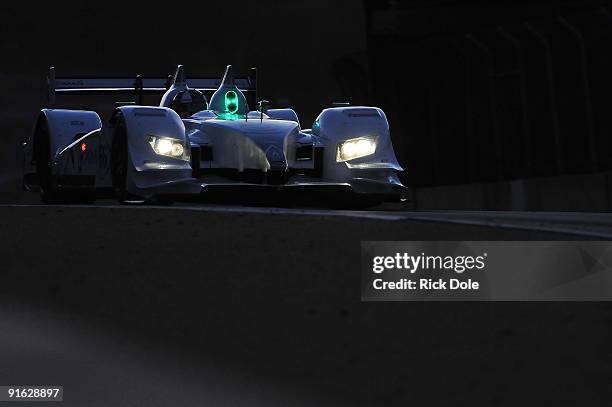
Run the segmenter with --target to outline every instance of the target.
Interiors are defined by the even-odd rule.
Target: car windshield
[[[227,112],[223,112],[213,111],[216,116],[217,119],[224,120],[238,120],[242,119],[242,120],[246,119],[244,114],[234,114]],[[249,116],[250,119],[253,116]]]

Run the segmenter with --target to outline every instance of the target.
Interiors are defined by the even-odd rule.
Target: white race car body
[[[245,97],[233,79],[230,66],[208,104],[195,112],[183,110],[184,106],[194,106],[200,96],[187,86],[181,66],[158,106],[127,105],[118,107],[108,123],[103,123],[98,114],[90,111],[44,109],[38,119],[33,136],[25,143],[24,184],[28,189],[38,184],[49,202],[70,193],[94,199],[105,191],[119,192],[121,201],[140,200],[144,201],[194,199],[217,193],[223,194],[233,192],[244,194],[279,191],[322,192],[333,199],[336,195],[374,198],[378,200],[398,200],[405,189],[398,177],[401,168],[395,156],[391,142],[388,123],[383,110],[373,107],[345,106],[323,109],[311,129],[301,129],[297,114],[291,109],[266,109],[261,103],[259,111],[249,110]]]

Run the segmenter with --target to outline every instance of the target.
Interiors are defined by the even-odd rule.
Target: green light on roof
[[[225,105],[226,111],[230,113],[231,114],[235,114],[238,110],[238,98],[236,92],[230,90],[225,93]]]

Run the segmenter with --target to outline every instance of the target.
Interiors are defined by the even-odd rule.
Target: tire
[[[35,149],[34,153],[36,165],[36,170],[40,189],[41,199],[45,204],[87,204],[94,203],[96,199],[95,192],[86,191],[80,192],[70,191],[70,192],[59,190],[55,185],[52,170],[52,164],[50,146],[50,138],[46,121],[42,117],[39,121],[35,135]]]
[[[120,113],[115,117],[115,125],[111,150],[111,171],[113,188],[116,199],[122,204],[136,204],[145,203],[142,199],[133,194],[129,193],[127,189],[127,181],[129,160],[128,155],[127,130],[124,118]]]
[[[114,119],[114,128],[112,145],[111,150],[111,166],[112,182],[115,196],[119,203],[126,205],[136,205],[145,204],[165,206],[171,206],[174,202],[168,198],[155,198],[147,200],[134,194],[130,193],[127,189],[129,158],[129,151],[127,129],[124,117],[119,112]]]

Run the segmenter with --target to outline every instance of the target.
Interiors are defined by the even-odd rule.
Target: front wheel
[[[52,163],[50,151],[50,143],[49,134],[46,122],[41,120],[38,124],[35,136],[35,153],[36,170],[40,189],[41,199],[45,204],[90,204],[95,202],[96,198],[95,191],[64,191],[58,188],[54,181],[54,177],[52,169]]]
[[[117,200],[122,204],[137,204],[145,202],[139,197],[130,193],[127,189],[127,184],[129,157],[129,148],[127,140],[127,130],[123,116],[119,114],[115,119],[115,125],[111,150],[111,170],[113,189]]]

